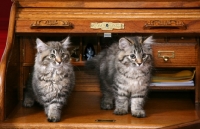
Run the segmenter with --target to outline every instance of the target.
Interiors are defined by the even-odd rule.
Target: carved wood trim
[[[72,28],[73,27],[72,23],[68,22],[70,21],[56,20],[36,20],[32,25],[31,23],[31,28],[41,28],[48,27],[46,28],[50,27],[48,28],[54,27],[52,28],[56,27],[67,28]]]
[[[152,21],[148,21],[144,26],[144,29],[160,29],[158,28],[163,29],[167,29],[165,28],[174,29],[179,29],[183,30],[187,29],[187,27],[182,21],[172,20],[150,20]]]

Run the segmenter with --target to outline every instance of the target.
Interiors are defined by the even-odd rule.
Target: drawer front
[[[152,45],[152,49],[154,62],[154,66],[156,67],[160,67],[181,66],[196,66],[198,62],[197,60],[198,56],[197,54],[198,50],[198,44],[196,43],[156,43]]]
[[[192,9],[188,10],[174,9],[167,10],[167,9],[132,9],[75,9],[55,9],[35,8],[37,9],[29,8],[23,8],[17,10],[16,17],[16,32],[19,33],[103,33],[107,32],[114,33],[171,33],[192,33],[190,32],[196,33],[200,32],[200,14],[199,9]]]

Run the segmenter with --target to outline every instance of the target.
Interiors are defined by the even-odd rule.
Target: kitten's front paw
[[[23,106],[26,107],[32,107],[34,104],[34,100],[30,98],[25,98],[23,102]]]
[[[113,109],[113,103],[109,103],[103,102],[101,104],[101,109],[108,110]]]
[[[60,121],[60,117],[54,116],[48,116],[47,120],[50,122],[59,122]]]
[[[59,122],[61,118],[60,115],[60,113],[55,110],[49,110],[49,114],[47,116],[47,120],[50,122]]]
[[[108,97],[103,97],[101,100],[101,106],[100,104],[101,108],[101,109],[108,110],[113,109],[114,105],[113,104],[113,100],[111,99],[106,98]]]
[[[114,114],[119,115],[124,115],[128,113],[128,110],[121,108],[123,109],[119,108],[117,108],[114,110]]]
[[[132,116],[134,116],[138,118],[142,118],[146,116],[146,114],[144,110],[132,110],[131,113],[132,111]]]
[[[107,103],[101,103],[101,109],[108,110],[113,109],[113,104]]]

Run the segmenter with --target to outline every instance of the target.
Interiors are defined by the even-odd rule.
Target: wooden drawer
[[[37,10],[33,8],[21,8],[17,11],[16,20],[16,32],[19,33],[103,33],[107,32],[114,33],[171,33],[196,33],[200,31],[200,23],[199,18],[200,20],[199,10],[197,9],[182,10],[182,9],[147,9],[105,9],[101,10],[97,9],[76,9],[56,8],[52,9],[48,8],[37,8]],[[190,20],[185,18],[186,15],[190,16]]]
[[[198,49],[198,44],[196,43],[156,43],[152,45],[153,56],[154,62],[154,66],[157,67],[166,67],[177,66],[181,67],[192,66],[196,66],[198,61],[197,62],[198,57],[197,53]]]

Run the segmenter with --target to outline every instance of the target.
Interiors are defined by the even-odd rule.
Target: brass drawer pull
[[[163,56],[163,59],[166,63],[169,59],[169,57],[167,57]]]
[[[152,20],[148,22],[144,25],[145,26],[142,28],[147,29],[149,30],[150,29],[179,29],[183,30],[187,29],[187,27],[182,21],[172,20]]]
[[[169,60],[169,58],[174,58],[175,56],[175,55],[174,51],[158,51],[158,58],[163,58],[164,62],[168,62]]]
[[[31,23],[31,27],[32,29],[37,28],[72,28],[73,27],[72,23],[68,22],[69,21],[57,20],[39,20],[35,21],[32,25]]]
[[[124,23],[120,23],[106,22],[99,23],[95,22],[96,23],[91,23],[90,26],[91,29],[96,29],[107,30],[120,29],[124,29],[125,27]]]

